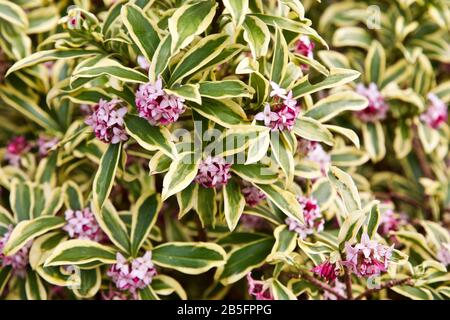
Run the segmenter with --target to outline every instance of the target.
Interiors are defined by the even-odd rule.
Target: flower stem
[[[345,281],[346,287],[347,299],[351,300],[353,299],[352,288],[351,277],[351,273],[348,267],[344,267],[345,273]]]
[[[412,286],[413,282],[411,278],[404,278],[406,279],[396,280],[391,280],[384,283],[379,286],[378,288],[368,289],[356,297],[355,300],[359,300],[372,294],[373,293],[389,288],[399,285],[405,285]]]
[[[327,291],[334,295],[339,300],[346,300],[346,297],[345,297],[339,293],[329,285],[325,283],[318,280],[312,276],[305,272],[300,271],[302,279],[303,278],[317,287],[323,289],[321,290]]]

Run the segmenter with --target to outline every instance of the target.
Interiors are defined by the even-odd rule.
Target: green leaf
[[[46,289],[37,273],[33,271],[28,271],[25,283],[25,291],[27,299],[28,300],[47,300],[47,294]]]
[[[100,60],[93,65],[89,66],[84,66],[76,69],[70,80],[72,84],[73,82],[80,78],[94,78],[105,75],[115,78],[121,81],[135,83],[148,83],[148,77],[138,71],[123,65],[117,61],[107,57]]]
[[[384,158],[386,154],[385,138],[382,125],[378,120],[377,122],[363,123],[362,125],[362,129],[364,144],[364,146],[371,158],[373,162],[378,162]]]
[[[320,122],[325,122],[335,117],[339,114],[345,111],[357,111],[362,110],[366,108],[368,104],[368,100],[364,97],[356,93],[349,91],[345,91],[343,92],[338,92],[318,101],[315,105],[304,114],[305,117],[309,117],[314,119]]]
[[[269,45],[270,41],[270,31],[267,26],[263,21],[258,18],[254,16],[246,15],[243,26],[244,28],[244,33],[243,35],[244,39],[248,44],[252,53],[253,58],[256,59],[267,55]]]
[[[356,47],[364,49],[369,49],[371,42],[372,37],[366,30],[360,27],[348,27],[341,27],[334,33],[332,41],[334,47],[344,47],[349,46]]]
[[[314,93],[321,90],[328,89],[341,86],[352,81],[356,79],[360,76],[360,73],[354,70],[339,68],[331,68],[329,76],[323,80],[317,83],[311,84],[309,81],[309,75],[304,76],[292,89],[294,98],[297,99],[306,95]],[[325,99],[319,100],[321,101]]]
[[[282,283],[275,279],[271,280],[271,284],[270,288],[275,300],[297,300],[297,298],[292,291],[282,284]]]
[[[152,61],[154,53],[156,52],[160,39],[158,32],[158,27],[147,17],[142,9],[135,5],[130,3],[122,7],[121,13],[122,20],[130,35],[134,42],[148,61]]]
[[[84,201],[83,197],[82,192],[77,184],[72,181],[69,181],[64,184],[64,197],[66,207],[71,209],[74,210],[80,210],[84,208]]]
[[[104,203],[109,196],[110,193],[113,186],[116,173],[119,162],[120,157],[122,148],[122,144],[121,143],[117,144],[110,144],[107,149],[105,153],[101,156],[100,164],[94,179],[93,186],[93,204],[97,209],[101,209]]]
[[[185,4],[176,10],[169,19],[168,24],[170,33],[172,37],[171,51],[174,52],[184,48],[191,43],[195,35],[198,35],[205,31],[212,21],[214,17],[217,5],[216,1],[209,0],[204,1],[200,1]]]
[[[270,142],[271,150],[272,154],[286,176],[287,183],[293,182],[295,166],[294,163],[293,152],[290,145],[285,137],[284,133],[280,133],[279,131],[271,131],[271,138]]]
[[[235,179],[231,179],[227,184],[223,190],[224,206],[224,213],[226,221],[230,231],[234,230],[237,224],[244,209],[246,202],[239,185]]]
[[[322,142],[328,145],[333,145],[333,136],[329,130],[318,121],[310,117],[302,116],[296,120],[295,127],[294,125],[293,132],[298,136],[308,140]]]
[[[80,283],[79,287],[75,287],[73,291],[77,297],[85,299],[91,298],[95,296],[100,289],[101,285],[101,273],[100,268],[90,269],[86,270],[80,269],[79,272],[80,279]]]
[[[139,250],[149,235],[151,230],[155,223],[162,205],[160,198],[158,194],[147,194],[142,195],[137,201],[132,210],[131,244],[131,255],[136,256]]]
[[[200,158],[196,159],[195,155],[192,153],[183,153],[185,154],[180,154],[178,159],[173,161],[170,166],[169,170],[165,176],[163,181],[162,200],[164,201],[172,195],[177,193],[185,189],[188,185],[192,183],[197,174]]]
[[[366,80],[370,83],[374,83],[380,86],[383,80],[386,67],[386,54],[383,47],[377,40],[373,40],[370,47],[365,60]]]
[[[65,219],[62,217],[42,216],[32,220],[28,220],[20,222],[13,230],[10,236],[3,249],[3,253],[7,256],[10,255],[14,255],[18,251],[31,240],[49,231],[54,229],[61,228],[65,223]]]
[[[200,104],[202,103],[202,101],[199,89],[199,85],[197,84],[186,84],[179,86],[175,86],[169,89],[165,89],[166,93],[172,94],[185,100],[191,101]]]
[[[5,90],[1,90],[2,94],[2,99],[5,104],[13,108],[25,116],[39,125],[43,128],[48,129],[54,131],[59,131],[59,126],[54,119],[37,104],[32,98],[17,90],[10,87],[5,87]]]
[[[6,76],[14,72],[19,70],[36,64],[41,63],[48,61],[62,59],[71,59],[85,57],[97,54],[100,52],[95,50],[78,49],[74,49],[64,50],[56,49],[54,50],[48,50],[36,52],[29,56],[21,60],[16,62],[12,67],[7,70]]]
[[[196,210],[198,214],[200,220],[203,227],[210,226],[215,226],[215,217],[217,210],[216,196],[216,192],[215,188],[205,188],[200,185],[197,189]]]
[[[96,220],[100,226],[103,231],[114,244],[124,252],[130,253],[130,241],[125,223],[121,219],[115,208],[109,200],[106,200],[103,206],[99,207],[94,206],[93,210]]]
[[[0,294],[2,294],[4,289],[10,278],[12,274],[12,267],[8,266],[7,267],[1,268],[0,271]]]
[[[343,249],[346,242],[350,242],[350,243],[354,241],[366,218],[365,214],[362,210],[357,210],[349,214],[345,219],[339,231],[338,240],[339,245],[340,249]]]
[[[254,268],[256,268],[264,264],[266,258],[269,254],[274,244],[274,240],[271,236],[270,238],[265,238],[252,242],[246,244],[233,250],[229,253],[222,271],[220,268],[216,274],[216,278],[224,285],[228,285],[236,282],[242,278]]]
[[[160,300],[160,299],[156,293],[152,288],[152,286],[148,286],[143,289],[139,290],[138,294],[140,300]]]
[[[370,239],[374,238],[377,232],[381,219],[380,211],[379,208],[378,201],[375,201],[370,204],[370,209],[367,224],[367,233]]]
[[[275,183],[278,179],[278,174],[276,173],[270,168],[259,163],[252,164],[245,165],[241,164],[233,164],[231,168],[232,171],[243,179],[250,182],[261,184],[270,184]]]
[[[160,245],[152,249],[152,261],[157,265],[166,268],[174,269],[183,273],[195,275],[203,273],[214,267],[222,266],[225,262],[226,253],[219,245],[211,243],[199,242],[195,243],[183,242],[173,242]]]
[[[155,82],[158,77],[165,71],[169,63],[169,61],[172,56],[170,49],[171,41],[171,37],[169,33],[159,44],[156,50],[150,66],[149,73],[150,78],[151,82]]]
[[[236,98],[241,97],[252,98],[254,90],[243,82],[239,80],[224,80],[220,81],[207,81],[199,83],[200,87],[200,92],[201,96],[215,99],[219,99]]]
[[[243,22],[249,10],[249,0],[224,0],[223,3],[226,9],[230,12],[235,26],[239,27]]]
[[[44,266],[46,267],[50,266],[71,265],[81,265],[93,262],[97,262],[109,264],[112,264],[116,262],[116,251],[111,248],[93,241],[73,239],[73,240],[64,241],[57,246],[46,260]]]
[[[350,175],[335,166],[331,166],[328,173],[328,177],[334,188],[343,201],[348,213],[350,214],[353,212],[361,209],[361,202],[358,191],[354,182]]]
[[[176,66],[171,75],[169,83],[173,84],[199,71],[209,63],[213,59],[218,56],[225,47],[225,43],[228,39],[228,35],[224,34],[214,34],[206,37],[197,42],[194,46],[187,51]]]
[[[413,287],[407,286],[396,286],[391,288],[393,291],[401,295],[409,298],[413,300],[432,300],[432,297],[431,292],[424,288]]]
[[[271,253],[275,253],[280,252],[288,254],[292,252],[295,248],[297,244],[296,239],[297,241],[297,233],[293,232],[288,229],[287,225],[284,224],[279,226],[274,230],[275,243],[272,249]]]
[[[19,182],[21,181],[14,179],[11,184],[9,203],[10,202],[11,209],[14,214],[16,220],[19,221],[28,220],[32,218],[32,214],[35,200],[30,183]]]
[[[288,54],[289,52],[286,41],[280,28],[276,28],[276,31],[274,47],[271,70],[271,81],[275,82],[275,83],[279,84],[284,76],[288,62]]]
[[[227,128],[231,128],[234,126],[240,126],[246,124],[243,117],[246,113],[242,114],[235,111],[242,111],[240,110],[236,110],[235,105],[232,101],[228,100],[218,100],[207,98],[203,98],[201,105],[192,102],[188,103],[190,107],[204,117],[209,119],[212,121],[217,123],[222,126]],[[239,104],[237,107],[240,108]]]
[[[150,151],[161,150],[165,154],[174,160],[177,156],[176,148],[172,140],[170,132],[166,127],[160,126],[153,126],[145,119],[141,118],[137,116],[128,114],[125,118],[125,124],[127,132],[130,136],[134,138],[139,145],[145,149]]]
[[[0,19],[5,20],[13,25],[22,29],[26,29],[29,25],[27,17],[25,13],[20,6],[11,1],[7,1],[1,0],[0,3]]]
[[[289,217],[290,217],[303,223],[303,215],[302,208],[298,202],[294,194],[274,184],[254,184],[282,211]]]
[[[197,192],[198,184],[194,183],[189,184],[185,189],[178,193],[177,194],[177,198],[179,209],[180,210],[178,216],[179,220],[182,217],[192,209],[194,205],[195,196],[193,195],[197,194]]]

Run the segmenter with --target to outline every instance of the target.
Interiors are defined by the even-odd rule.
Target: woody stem
[[[372,294],[373,293],[389,288],[399,285],[405,285],[412,286],[413,282],[411,278],[405,278],[407,279],[395,280],[391,280],[384,283],[379,286],[378,288],[368,289],[356,297],[355,300],[359,300]]]

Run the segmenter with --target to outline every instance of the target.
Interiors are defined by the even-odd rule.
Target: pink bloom
[[[310,59],[314,59],[314,53],[313,53],[315,45],[310,39],[308,36],[302,35],[299,39],[296,44],[295,52],[306,57]],[[305,64],[302,64],[301,67],[304,70],[308,70],[309,66]]]
[[[26,271],[27,266],[29,261],[29,250],[32,244],[32,241],[30,241],[25,245],[17,252],[13,255],[6,256],[3,254],[3,250],[6,244],[10,237],[14,226],[10,225],[7,232],[2,236],[0,238],[0,264],[1,268],[6,268],[4,267],[10,266],[13,270],[14,274],[20,277],[25,277]]]
[[[140,67],[141,68],[147,71],[149,70],[150,66],[149,62],[148,61],[143,55],[139,55],[137,58],[137,62]]]
[[[266,195],[257,188],[252,185],[252,184],[245,181],[242,182],[243,186],[241,189],[241,191],[245,198],[247,204],[252,207],[256,206],[257,204],[266,198]]]
[[[360,277],[367,277],[379,274],[386,271],[388,266],[389,260],[392,254],[393,246],[389,247],[370,239],[366,232],[362,236],[361,242],[353,246],[348,243],[345,244],[346,258],[347,259],[344,263],[351,268],[356,275]]]
[[[126,141],[128,138],[125,132],[124,123],[124,117],[127,112],[127,107],[116,108],[120,101],[116,99],[114,99],[108,102],[106,100],[100,99],[99,103],[94,106],[94,112],[87,118],[85,122],[92,127],[97,138],[106,143],[116,144],[122,141]]]
[[[152,83],[142,84],[136,93],[135,100],[136,105],[139,112],[139,116],[148,120],[151,125],[166,125],[177,121],[179,117],[185,110],[184,99],[175,96],[170,94],[167,94],[163,88],[162,79],[160,77],[154,84]]]
[[[284,88],[280,88],[278,84],[271,82],[272,90],[270,94],[274,102],[274,108],[273,112],[270,104],[266,103],[263,111],[255,115],[255,119],[259,121],[264,121],[265,126],[270,127],[272,131],[279,130],[285,130],[291,131],[295,123],[299,113],[299,108],[296,100],[292,98],[292,91],[287,92]]]
[[[71,238],[75,238],[85,240],[91,240],[99,242],[105,238],[105,236],[96,220],[94,215],[89,208],[85,208],[82,210],[66,210],[65,215],[66,223],[63,229],[68,233]]]
[[[261,229],[267,225],[265,220],[262,218],[258,216],[245,214],[241,214],[240,221],[245,228],[248,229],[256,230]]]
[[[442,244],[437,254],[437,257],[440,262],[446,266],[450,265],[450,243],[446,243],[448,244]]]
[[[392,209],[387,209],[381,216],[381,220],[378,231],[381,235],[386,236],[392,231],[398,231],[400,226],[402,222],[398,216],[396,215]]]
[[[315,45],[310,39],[308,36],[302,35],[299,39],[296,44],[295,52],[300,54],[311,59],[314,57],[313,51],[315,46]]]
[[[54,147],[58,144],[59,141],[58,138],[49,138],[42,136],[41,135],[37,141],[38,151],[40,157],[46,157],[52,149]]]
[[[27,141],[24,136],[19,136],[12,138],[9,142],[6,148],[5,160],[7,160],[11,166],[19,166],[21,157],[30,150],[31,146],[30,145]]]
[[[315,199],[311,197],[298,196],[297,199],[301,206],[302,206],[305,223],[303,224],[292,218],[287,218],[286,223],[290,231],[296,231],[303,240],[309,235],[315,232],[319,232],[323,231],[324,224],[324,220],[320,212],[320,209]]]
[[[151,259],[151,251],[147,251],[144,256],[133,259],[130,264],[126,258],[119,253],[117,253],[117,263],[111,266],[111,267],[107,273],[109,277],[111,277],[116,286],[120,290],[127,290],[134,294],[138,289],[142,289],[151,284],[153,278],[157,273]]]
[[[371,83],[367,88],[361,83],[357,85],[356,92],[361,95],[366,97],[369,101],[368,105],[365,109],[355,112],[359,119],[365,122],[374,122],[385,119],[389,106],[385,103],[384,99],[378,89],[377,85],[375,83]]]
[[[338,293],[343,296],[345,297],[346,295],[346,285],[338,280],[339,279],[335,279],[333,283],[331,284],[333,289]],[[337,300],[337,297],[333,294],[327,291],[324,291],[323,295],[323,299],[326,300]]]
[[[316,141],[312,141],[307,139],[301,138],[297,138],[297,153],[298,153],[302,156],[308,156],[309,153],[315,150],[318,144],[318,142]]]
[[[214,188],[226,185],[231,176],[229,172],[231,165],[227,163],[223,158],[219,157],[213,157],[209,156],[200,163],[197,175],[195,181],[201,185],[206,188]]]
[[[319,164],[321,168],[322,174],[325,175],[328,170],[328,168],[331,163],[331,157],[323,148],[321,144],[317,143],[314,148],[310,151],[309,152],[306,158],[311,161],[313,161]]]
[[[251,276],[251,272],[247,274],[248,287],[248,291],[250,295],[254,296],[257,300],[274,300],[273,296],[270,290],[270,284],[266,282],[262,281],[254,280]]]
[[[428,94],[428,99],[430,103],[426,111],[420,115],[420,119],[424,122],[430,127],[434,129],[439,129],[443,124],[447,122],[448,118],[448,112],[447,105],[434,94]]]
[[[322,277],[326,279],[326,281],[334,281],[339,273],[339,270],[335,263],[331,263],[327,260],[321,264],[314,267],[311,271]]]

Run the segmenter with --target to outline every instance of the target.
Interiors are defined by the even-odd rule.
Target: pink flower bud
[[[201,185],[206,188],[214,188],[226,185],[231,176],[229,172],[231,164],[226,163],[224,158],[218,157],[213,157],[209,156],[200,163],[197,175],[195,181]]]
[[[430,102],[426,111],[420,115],[420,119],[424,122],[430,127],[434,129],[439,129],[443,124],[447,122],[448,118],[448,112],[447,105],[434,94],[430,93],[428,96],[428,99]]]
[[[378,89],[377,85],[375,83],[371,83],[367,88],[361,83],[357,85],[356,92],[361,95],[366,97],[369,101],[368,105],[365,109],[356,112],[357,117],[361,120],[365,122],[374,122],[385,119],[389,106],[385,103],[384,99]]]

